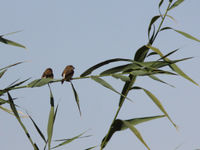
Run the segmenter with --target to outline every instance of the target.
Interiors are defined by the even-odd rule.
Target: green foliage
[[[152,93],[148,90],[142,87],[134,86],[135,82],[137,78],[142,76],[146,76],[158,82],[166,84],[174,88],[174,86],[160,79],[155,75],[170,75],[172,76],[177,75],[181,76],[199,87],[199,84],[181,70],[177,65],[177,63],[190,59],[191,57],[181,59],[171,60],[168,57],[176,52],[178,49],[171,51],[165,55],[161,51],[160,49],[152,45],[156,39],[158,34],[162,31],[172,30],[181,35],[187,38],[195,41],[200,42],[200,40],[193,36],[185,32],[167,26],[163,27],[164,22],[167,18],[172,20],[176,22],[174,18],[168,14],[169,11],[175,8],[181,4],[185,0],[178,0],[173,3],[173,0],[168,0],[168,5],[164,13],[161,12],[161,8],[163,4],[164,0],[161,0],[158,5],[159,14],[154,16],[151,20],[148,27],[147,33],[148,39],[148,43],[141,46],[136,52],[133,59],[123,58],[115,58],[106,60],[96,64],[89,68],[80,75],[80,77],[73,78],[73,80],[86,79],[90,78],[97,83],[110,90],[120,95],[119,103],[117,111],[108,130],[108,131],[104,138],[102,139],[100,147],[101,150],[106,146],[114,134],[115,132],[130,129],[143,145],[149,150],[151,149],[146,143],[138,129],[135,126],[141,123],[164,117],[167,117],[170,122],[177,128],[176,124],[174,123],[159,99]],[[19,114],[24,114],[17,110],[17,106],[14,102],[15,98],[11,98],[10,92],[17,89],[30,88],[37,88],[42,87],[48,85],[50,92],[50,108],[47,126],[47,133],[46,138],[43,132],[39,127],[31,116],[27,113],[29,118],[37,132],[44,142],[44,150],[48,147],[48,150],[53,149],[59,148],[68,144],[77,139],[81,138],[85,132],[68,139],[56,140],[62,142],[52,147],[54,126],[58,109],[58,104],[55,109],[54,103],[54,99],[52,91],[50,85],[60,81],[63,79],[54,79],[48,78],[36,79],[25,85],[22,85],[31,79],[30,78],[21,81],[17,80],[9,85],[5,88],[0,90],[0,109],[10,114],[14,115],[17,120],[24,131],[28,139],[35,150],[39,150],[39,149],[36,143],[34,143],[27,129],[23,123]],[[128,93],[133,90],[143,90],[144,92],[153,102],[160,110],[164,115],[129,119],[130,120],[117,119],[121,109],[124,103],[125,99],[132,100],[127,97]],[[116,79],[120,79],[125,84],[121,92],[118,92],[113,86],[109,84],[106,80],[102,79],[104,77],[112,77]],[[94,71],[115,62],[124,62],[127,64],[121,64],[117,66],[104,70],[99,74],[95,75],[91,75]],[[0,35],[0,42],[6,44],[23,48],[25,48],[25,46],[10,40],[4,38],[5,35]],[[71,80],[70,82],[75,99],[80,114],[81,116],[81,111],[79,101],[79,97],[77,92]],[[7,70],[24,62],[17,62],[17,63],[10,65],[0,69],[0,78],[4,77]],[[145,61],[146,57],[152,58],[153,54],[159,56],[158,60]],[[1,105],[7,104],[11,105],[9,110]],[[4,94],[8,94],[8,100],[1,98]],[[93,146],[85,150],[90,150],[95,148],[98,146]],[[166,70],[167,66],[170,70]]]

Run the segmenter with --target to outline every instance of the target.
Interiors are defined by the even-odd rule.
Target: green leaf
[[[31,120],[33,124],[40,136],[44,141],[46,144],[47,142],[47,141],[44,135],[38,126],[29,114],[28,115]]]
[[[142,89],[157,106],[165,115],[174,126],[177,130],[177,126],[176,125],[172,120],[164,108],[161,103],[157,98],[155,95],[154,95],[149,91],[143,88],[139,87],[134,87],[131,89]]]
[[[129,62],[133,60],[120,58],[116,58],[114,59],[110,59],[97,64],[91,67],[81,74],[80,77],[82,77],[86,76],[90,74],[95,70],[103,66],[113,62],[122,61],[129,61]]]
[[[140,133],[133,125],[126,121],[123,121],[123,124],[129,128],[136,136],[145,146],[148,150],[150,150],[150,149],[146,143],[143,139]]]
[[[4,69],[1,73],[0,71],[0,79],[2,77],[7,70],[6,68],[5,71]]]
[[[32,88],[35,87],[40,87],[50,83],[57,80],[49,78],[43,78],[41,79],[37,79],[28,84],[27,86]]]
[[[15,106],[11,96],[10,96],[9,92],[7,92],[10,105],[11,108],[13,112],[17,119],[21,119],[20,118]]]
[[[91,150],[97,147],[98,146],[94,146],[86,149],[84,150]]]
[[[149,75],[150,78],[156,81],[158,81],[162,83],[166,84],[172,87],[175,87],[173,85],[169,84],[166,82],[153,75]]]
[[[27,49],[26,48],[26,47],[16,42],[6,39],[1,36],[0,37],[0,42],[2,42],[2,43],[10,45],[19,47]]]
[[[139,61],[140,62],[144,61],[145,58],[148,52],[149,48],[145,45],[143,46],[136,51],[134,59],[135,61]]]
[[[92,76],[91,75],[91,79],[92,79],[103,86],[109,89],[118,94],[131,101],[133,101],[131,99],[123,95],[117,91],[108,83],[104,80],[98,77]]]
[[[71,83],[70,81],[71,85],[75,98],[78,108],[80,115],[81,117],[81,111],[79,102],[79,98],[77,93],[75,89],[73,83],[72,85],[72,81]]]
[[[84,134],[85,134],[86,131],[72,138],[68,139],[67,139],[63,142],[52,148],[53,149],[54,149],[61,146],[65,145],[79,138]]]
[[[127,122],[133,125],[137,125],[141,123],[142,123],[156,119],[158,119],[166,116],[164,115],[160,115],[158,116],[154,116],[139,118],[132,118],[134,119],[124,120]],[[127,126],[123,126],[125,125],[123,123],[121,130],[123,130],[127,129]]]
[[[50,87],[49,85],[50,93],[50,104],[51,106],[49,114],[48,124],[47,128],[48,142],[48,149],[50,150],[51,148],[51,143],[53,132],[54,118],[54,100],[52,92]]]
[[[184,36],[185,37],[195,41],[200,42],[200,40],[189,34],[179,30],[174,29],[170,27],[165,27],[160,30],[161,31],[168,30],[172,30]]]
[[[124,76],[120,74],[114,74],[111,76],[117,79],[122,79],[120,80],[127,82],[125,81],[130,81],[130,78],[126,76]]]
[[[194,84],[198,86],[200,86],[198,84],[187,75],[175,64],[172,64],[170,65],[173,70],[177,73],[184,78],[188,80]],[[147,47],[148,47],[158,54],[162,57],[164,56],[159,49],[154,47],[150,45],[147,45]],[[170,61],[170,59],[166,58],[163,59],[166,61]]]
[[[148,29],[148,37],[150,40],[150,34],[152,25],[156,22],[159,17],[160,19],[160,15],[156,16],[155,16],[151,19]]]
[[[23,62],[18,62],[14,64],[6,66],[6,67],[0,69],[0,71],[3,70],[7,69],[14,66],[18,65],[25,62],[26,61],[21,61]]]
[[[194,41],[200,42],[200,40],[196,38],[189,34],[182,31],[173,29],[173,30],[182,35],[186,37],[187,38],[191,39],[192,40],[196,40]]]
[[[168,10],[168,11],[176,7],[181,4],[184,0],[177,0],[177,1],[172,4],[172,5]]]

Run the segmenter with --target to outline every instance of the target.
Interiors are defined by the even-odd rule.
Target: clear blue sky
[[[71,64],[75,67],[75,76],[79,76],[85,70],[92,65],[107,59],[119,57],[124,58],[133,58],[135,51],[142,45],[147,43],[147,31],[148,25],[152,17],[158,14],[157,6],[159,2],[147,0],[134,1],[132,0],[70,0],[33,0],[35,1],[21,0],[16,1],[10,0],[2,1],[0,7],[1,20],[0,33],[3,34],[19,30],[23,30],[22,32],[5,37],[25,45],[28,50],[1,44],[0,43],[1,54],[0,58],[2,67],[19,61],[28,60],[28,62],[18,66],[9,70],[1,80],[0,88],[3,88],[17,79],[25,79],[29,77],[33,80],[41,77],[43,71],[49,67],[53,67],[55,78],[61,78],[61,74],[65,66]],[[191,150],[200,148],[200,116],[199,118],[200,110],[200,88],[180,77],[169,77],[165,76],[162,79],[176,86],[176,88],[172,88],[166,85],[156,82],[144,77],[138,78],[136,85],[141,86],[148,89],[158,97],[175,123],[179,126],[179,133],[166,118],[156,120],[136,126],[141,133],[146,142],[152,150],[174,150],[177,146],[182,145],[178,150]],[[91,146],[98,145],[107,132],[117,108],[119,97],[120,96],[102,87],[89,79],[73,81],[79,95],[82,114],[80,118],[70,85],[66,83],[63,85],[56,83],[52,85],[53,92],[56,103],[60,103],[58,114],[55,126],[53,139],[70,138],[88,129],[92,129],[87,133],[93,135],[92,137],[78,140],[60,149],[82,150]],[[162,50],[165,54],[177,48],[182,48],[170,58],[177,59],[187,57],[194,56],[194,59],[178,64],[184,71],[197,82],[200,83],[200,44],[194,41],[185,38],[171,31],[167,31],[160,34],[154,45]],[[15,103],[27,110],[46,134],[46,128],[49,109],[49,95],[48,86],[39,88],[19,90],[11,92],[11,96],[20,98]],[[182,30],[200,38],[200,23],[199,16],[200,12],[199,8],[200,4],[200,0],[186,1],[181,5],[168,13],[176,19],[177,23],[170,21],[166,21],[166,25]],[[2,150],[11,150],[15,149],[26,150],[32,149],[30,144],[23,131],[14,117],[0,110],[1,127],[0,132],[1,137],[0,144]],[[119,115],[119,119],[126,119],[163,114],[160,111],[144,93],[139,91],[130,93],[129,97],[134,100],[134,103],[126,102]],[[109,142],[105,150],[119,150],[123,149],[130,150],[134,149],[139,150],[147,150],[142,143],[128,130],[116,133]],[[29,119],[23,119],[29,130],[33,139],[41,147],[43,146],[42,139],[37,135],[35,130]],[[110,78],[106,78],[117,90],[121,91],[123,84],[121,81]],[[94,74],[99,74],[97,70]]]

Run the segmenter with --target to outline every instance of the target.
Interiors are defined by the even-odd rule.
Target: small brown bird
[[[52,78],[53,79],[54,78],[53,71],[51,68],[47,68],[42,75],[42,78]]]
[[[74,73],[74,69],[76,69],[71,65],[67,65],[69,66],[66,66],[62,74],[63,79],[62,79],[61,83],[63,84],[64,81],[70,81],[71,80]]]

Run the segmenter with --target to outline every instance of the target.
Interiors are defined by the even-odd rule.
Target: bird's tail
[[[61,84],[63,84],[65,80],[63,78],[61,81]]]

